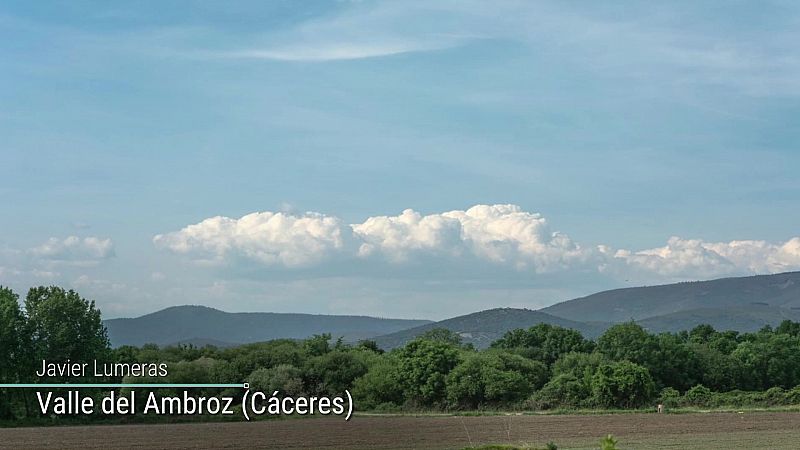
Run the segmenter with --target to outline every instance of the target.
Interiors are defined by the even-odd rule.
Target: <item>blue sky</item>
[[[610,287],[800,269],[800,151],[800,10],[794,2],[691,2],[666,4],[565,2],[284,2],[141,2],[126,4],[87,2],[8,2],[0,8],[0,218],[0,283],[24,292],[31,285],[59,283],[96,300],[107,317],[139,315],[172,304],[204,304],[232,311],[285,311],[441,318],[496,306],[538,307]]]

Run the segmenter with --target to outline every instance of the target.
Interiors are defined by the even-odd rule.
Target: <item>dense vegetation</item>
[[[347,388],[353,393],[358,410],[463,410],[509,408],[538,410],[560,408],[639,408],[659,402],[669,406],[762,406],[800,404],[800,323],[786,321],[774,329],[766,327],[755,333],[720,332],[705,324],[686,332],[652,335],[634,322],[614,325],[595,341],[585,339],[579,332],[546,324],[510,331],[483,352],[462,344],[459,335],[444,329],[434,329],[398,349],[385,353],[371,340],[350,346],[325,334],[304,340],[276,340],[227,348],[180,346],[160,348],[155,345],[110,347],[98,309],[75,292],[55,287],[31,288],[21,309],[16,293],[0,287],[0,383],[49,381],[34,374],[42,359],[52,361],[167,362],[169,377],[150,380],[156,382],[189,383],[250,383],[252,388],[289,395],[339,395]],[[39,415],[29,396],[19,390],[0,393],[0,417],[7,418]],[[105,379],[96,381],[119,382],[123,379]],[[241,395],[235,390],[228,395]]]

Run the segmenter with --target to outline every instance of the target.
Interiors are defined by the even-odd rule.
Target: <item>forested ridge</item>
[[[357,410],[391,411],[504,409],[533,410],[592,408],[640,408],[662,403],[668,406],[771,406],[800,404],[800,323],[789,321],[751,333],[716,330],[705,324],[680,333],[651,334],[633,322],[614,325],[595,340],[588,340],[577,331],[547,324],[510,331],[484,351],[462,344],[459,334],[443,329],[433,329],[403,346],[385,353],[372,340],[350,345],[324,334],[303,340],[281,339],[229,348],[149,345],[111,348],[97,307],[74,291],[53,287],[31,288],[21,306],[18,295],[8,288],[0,288],[0,383],[45,382],[52,379],[35,375],[42,361],[97,361],[111,363],[167,363],[168,377],[82,378],[80,382],[91,382],[250,383],[251,388],[287,396],[318,395],[340,395],[345,389],[352,392]],[[39,416],[28,391],[5,389],[0,394],[0,417],[7,420]],[[193,390],[202,395],[224,394],[218,390]],[[225,395],[242,395],[236,389]],[[61,378],[56,382],[80,381]]]

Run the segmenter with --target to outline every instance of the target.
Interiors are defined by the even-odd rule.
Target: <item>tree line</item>
[[[229,348],[149,345],[111,348],[98,308],[75,292],[57,287],[32,287],[21,305],[14,291],[0,287],[0,383],[49,381],[35,375],[35,366],[42,361],[100,361],[130,363],[168,363],[169,376],[157,379],[136,378],[92,380],[97,382],[250,383],[251,388],[291,396],[316,395],[341,395],[346,388],[353,394],[357,409],[405,411],[422,410],[636,408],[662,403],[669,406],[762,406],[800,404],[800,323],[785,321],[775,328],[766,327],[755,333],[716,330],[705,324],[685,332],[652,334],[633,322],[614,325],[595,340],[586,339],[577,331],[547,324],[509,331],[487,349],[479,350],[462,343],[459,334],[445,329],[433,329],[397,349],[386,352],[369,340],[350,345],[325,334],[302,340],[280,339]],[[39,412],[31,408],[29,392],[6,390],[0,397],[0,419],[36,416]],[[241,395],[241,391],[197,390],[201,395]]]

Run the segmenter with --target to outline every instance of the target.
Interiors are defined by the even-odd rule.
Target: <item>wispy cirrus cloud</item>
[[[362,59],[440,50],[458,46],[478,37],[475,31],[449,20],[455,17],[457,11],[445,5],[438,6],[413,2],[402,5],[389,2],[379,2],[348,5],[332,15],[310,19],[280,33],[268,33],[252,37],[254,42],[242,47],[209,53],[223,58],[313,62]]]
[[[433,3],[427,2],[372,2],[347,5],[332,14],[308,19],[278,33],[268,32],[249,36],[246,44],[233,45],[227,49],[203,52],[214,58],[318,62],[361,59],[440,50],[461,46],[479,39],[512,42],[527,47],[535,54],[556,58],[610,76],[632,79],[646,84],[669,85],[675,89],[714,85],[732,88],[751,95],[799,94],[800,59],[793,44],[798,38],[797,32],[790,28],[776,29],[756,40],[720,29],[686,22],[692,19],[691,14],[646,14],[636,10],[610,20],[602,6],[577,8],[561,3],[492,2],[466,2]]]
[[[438,50],[449,47],[453,43],[441,42],[437,43],[429,42],[398,41],[394,42],[375,43],[369,42],[309,43],[273,48],[235,50],[219,53],[221,57],[237,59],[262,59],[269,60],[318,62],[340,60],[349,60],[397,55],[407,53]]]

